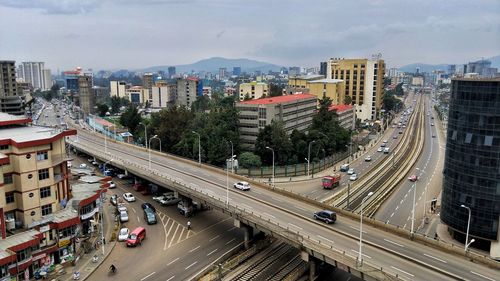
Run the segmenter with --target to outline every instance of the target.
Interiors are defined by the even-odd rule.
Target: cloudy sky
[[[389,66],[399,66],[413,62],[432,63],[460,63],[470,60],[500,55],[500,0],[422,0],[417,1],[395,0],[145,0],[0,0],[0,59],[13,59],[17,61],[45,61],[48,67],[62,70],[79,66],[96,69],[140,68],[149,66],[185,64],[213,56],[255,59],[285,65],[314,66],[331,57],[368,57],[376,53],[381,53]]]

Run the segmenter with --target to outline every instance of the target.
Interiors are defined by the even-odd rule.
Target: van
[[[144,218],[148,225],[149,224],[156,224],[157,222],[157,220],[155,212],[150,208],[146,208],[145,210],[144,208]]]
[[[146,229],[143,227],[138,227],[131,232],[126,242],[126,245],[129,246],[134,246],[141,245],[143,239],[144,240],[146,236]]]
[[[347,172],[349,169],[349,164],[343,164],[342,166],[341,164],[340,171],[343,172]]]

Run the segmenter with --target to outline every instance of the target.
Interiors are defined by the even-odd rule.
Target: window
[[[6,202],[7,204],[15,202],[15,199],[14,192],[6,192],[5,194]]]
[[[47,204],[49,205],[44,205],[41,207],[42,211],[42,216],[44,216],[52,213],[52,204]]]
[[[51,177],[49,175],[49,170],[47,169],[42,169],[38,171],[39,180],[49,179],[47,178]]]
[[[471,143],[472,137],[472,133],[468,133],[466,134],[465,143]]]
[[[493,136],[485,136],[485,138],[484,145],[487,146],[492,146],[493,140]]]
[[[44,152],[37,152],[37,161],[49,160],[48,159],[48,152],[46,151],[42,151]]]
[[[31,154],[26,154],[26,159],[30,159],[31,158]]]
[[[44,187],[40,189],[40,198],[44,198],[52,196],[51,195],[51,190],[50,186],[48,187]]]
[[[5,174],[3,175],[4,179],[4,184],[9,184],[13,183],[13,179],[12,174]]]
[[[21,251],[17,252],[17,261],[19,262],[23,261],[28,258],[31,257],[31,252],[30,254],[29,248],[25,248],[27,249],[19,250]]]
[[[0,145],[0,150],[5,150],[9,149],[9,145]]]

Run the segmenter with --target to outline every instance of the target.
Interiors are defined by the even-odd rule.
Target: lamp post
[[[229,202],[229,180],[228,176],[229,172],[228,162],[226,162],[226,203],[228,206]],[[232,159],[237,155],[231,155],[231,157],[230,161],[232,162]]]
[[[151,141],[156,138],[160,140],[160,151],[161,149],[161,140],[157,137],[159,136],[155,135],[153,137],[149,139],[148,148],[149,164],[149,169],[151,169]]]
[[[274,186],[275,174],[275,162],[274,149],[268,146],[266,146],[266,149],[268,149],[272,151],[272,187],[274,188],[275,184]]]
[[[103,126],[104,130],[104,140],[105,150],[105,154],[109,153],[107,151],[107,127],[108,126]]]
[[[112,159],[107,161],[103,164],[103,173],[106,177],[105,173],[106,171],[106,165],[114,160]]]
[[[195,131],[192,131],[192,133],[197,135],[198,137],[198,160],[200,167],[201,165],[201,138],[200,134]]]
[[[465,252],[467,252],[468,246],[473,242],[472,240],[470,244],[468,242],[469,231],[471,215],[471,211],[470,207],[466,206],[463,204],[459,207],[466,208],[468,211],[468,220],[466,236],[465,247]]]
[[[361,204],[360,223],[360,234],[359,243],[358,262],[358,266],[361,266],[362,264],[362,230],[363,212],[363,205],[366,200],[373,194],[373,192],[369,192],[362,200]]]
[[[139,124],[140,124],[144,126],[145,138],[145,144],[147,150],[148,146],[147,148],[148,144],[147,131],[147,127],[144,123],[140,122]]]
[[[310,172],[310,155],[311,145],[316,142],[314,139],[313,141],[309,142],[308,149],[308,158],[306,159],[307,161],[307,176],[309,176]]]
[[[416,180],[413,185],[413,199],[412,210],[411,227],[410,236],[413,237],[414,233],[414,229],[415,211],[415,207],[416,189]]]
[[[426,222],[426,211],[427,195],[427,187],[425,187],[424,190],[424,197],[423,214],[423,219],[424,225]],[[426,173],[423,169],[417,168],[415,169],[419,171],[420,171],[420,175],[418,176],[417,180],[419,180],[421,173],[426,174]]]
[[[231,157],[232,155],[231,160],[231,171],[234,175],[234,170],[233,165],[234,167],[233,163],[235,155],[234,156],[233,143],[230,139],[229,141],[231,145]]]

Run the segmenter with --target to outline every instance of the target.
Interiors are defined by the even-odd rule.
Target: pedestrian
[[[187,229],[190,230],[191,228],[191,223],[189,220],[187,223]]]

